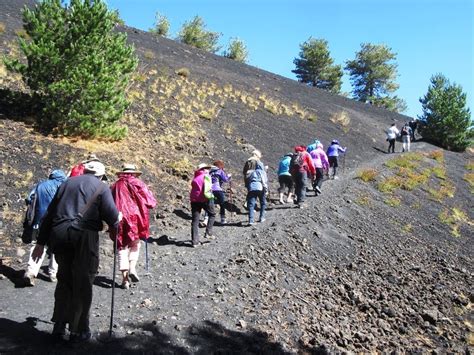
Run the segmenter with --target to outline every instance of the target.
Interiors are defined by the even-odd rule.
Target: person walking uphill
[[[295,191],[297,199],[296,203],[299,208],[304,208],[304,203],[306,196],[306,184],[309,173],[311,177],[315,175],[315,170],[313,162],[309,153],[307,153],[305,146],[296,146],[294,149],[296,154],[292,158],[290,165],[290,172],[295,182]]]
[[[329,170],[329,163],[327,155],[323,149],[323,143],[318,143],[316,150],[312,150],[310,154],[314,164],[316,172],[316,177],[314,181],[313,186],[316,196],[322,193],[322,190],[321,190],[324,177],[324,170]]]
[[[291,159],[294,153],[289,153],[282,157],[279,163],[278,174],[278,180],[280,185],[278,190],[279,192],[279,201],[281,204],[285,204],[284,197],[284,193],[287,188],[288,190],[287,202],[289,203],[292,199],[292,197],[294,190],[294,185],[292,177],[290,171],[290,167]]]
[[[111,187],[112,195],[118,210],[122,212],[123,216],[118,229],[118,233],[110,232],[110,238],[117,241],[119,268],[122,273],[123,278],[122,283],[122,288],[128,289],[130,285],[130,280],[137,283],[139,279],[136,269],[136,265],[139,257],[140,239],[147,239],[149,235],[149,209],[156,207],[156,200],[144,182],[138,178],[142,173],[136,169],[136,166],[132,164],[124,164],[121,171],[117,173],[118,179]]]
[[[34,215],[32,223],[33,230],[37,232],[39,228],[39,225],[60,185],[66,180],[66,174],[61,170],[53,170],[50,174],[47,180],[38,183],[30,193],[27,199],[28,204],[34,203]],[[34,280],[37,276],[43,261],[47,253],[45,250],[37,261],[33,260],[32,255],[35,245],[32,246],[30,253],[27,269],[24,275],[23,281],[26,286],[34,286]],[[49,250],[50,260],[48,268],[48,275],[52,283],[56,281],[57,268],[58,268],[54,255]]]
[[[339,140],[333,140],[328,148],[327,153],[329,164],[329,166],[333,168],[333,172],[332,177],[334,179],[338,179],[337,175],[338,159],[340,153],[345,154],[347,147],[342,148],[339,144]]]
[[[201,211],[204,209],[208,216],[208,219],[206,227],[206,237],[213,238],[212,230],[215,219],[214,196],[212,192],[212,181],[209,173],[210,165],[202,163],[196,169],[191,185],[190,197],[192,214],[192,227],[191,232],[192,246],[196,247],[200,245],[199,230],[199,222]]]
[[[85,163],[85,174],[70,178],[61,185],[51,203],[40,227],[37,243],[32,256],[34,260],[39,259],[44,251],[44,245],[49,245],[56,257],[58,264],[57,284],[54,296],[55,300],[52,321],[54,322],[53,335],[59,339],[65,334],[66,324],[69,324],[70,336],[70,342],[75,343],[90,340],[91,332],[89,325],[89,316],[93,293],[92,287],[99,264],[99,231],[103,229],[102,221],[106,222],[111,229],[117,227],[119,220],[119,213],[114,203],[110,189],[101,180],[105,173],[105,166],[99,162]]]
[[[390,153],[390,149],[393,154],[395,151],[395,143],[396,139],[400,132],[399,131],[397,128],[395,123],[392,123],[390,127],[388,128],[386,132],[387,136],[387,140],[389,143],[388,149],[388,153]]]
[[[232,174],[227,174],[224,170],[224,162],[221,160],[217,160],[211,168],[210,173],[211,178],[212,182],[212,190],[215,198],[215,202],[220,206],[220,220],[221,224],[226,224],[225,211],[225,193],[222,187],[223,183],[229,182],[231,178]]]
[[[265,220],[266,198],[266,194],[268,190],[268,182],[267,177],[263,163],[259,161],[256,166],[254,170],[248,170],[247,172],[246,187],[248,191],[247,198],[247,204],[249,211],[249,225],[254,225],[254,219],[255,209],[257,198],[258,198],[260,202],[260,211],[259,222],[264,222]]]

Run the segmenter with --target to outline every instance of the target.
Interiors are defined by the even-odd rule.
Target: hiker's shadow
[[[36,329],[37,322],[51,323],[32,317],[28,317],[25,322],[21,323],[5,318],[0,318],[0,353],[10,353],[14,354],[25,353],[49,353],[48,348],[53,344],[53,340],[49,333]]]
[[[101,275],[97,276],[96,276],[93,283],[94,285],[99,287],[108,289],[112,288],[113,282],[114,281],[104,276],[99,276]],[[121,286],[116,282],[115,283],[115,287],[118,288]]]
[[[26,286],[22,284],[22,277],[25,271],[21,270],[16,270],[6,265],[0,264],[0,274],[4,275],[6,277],[14,284],[15,288],[22,288]]]
[[[389,154],[390,153],[385,150],[374,146],[372,147],[373,149],[385,154]]]
[[[175,215],[183,219],[188,220],[192,220],[192,216],[188,213],[181,209],[175,209],[173,212]]]

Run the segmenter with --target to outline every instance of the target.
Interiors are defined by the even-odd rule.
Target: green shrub
[[[116,126],[129,104],[126,99],[125,92],[130,76],[137,66],[138,61],[134,53],[134,48],[126,43],[126,34],[116,30],[116,14],[108,10],[104,1],[71,0],[66,7],[62,7],[59,0],[43,0],[32,10],[25,8],[23,12],[23,19],[25,31],[30,39],[19,38],[20,47],[27,59],[26,65],[16,59],[6,60],[8,69],[21,74],[25,82],[33,92],[41,107],[39,122],[41,128],[53,130],[63,134],[85,137],[102,137],[117,139],[126,134],[126,128]]]
[[[209,52],[215,53],[219,50],[218,43],[219,38],[221,35],[220,33],[208,31],[205,28],[205,24],[202,18],[196,15],[191,21],[185,23],[182,27],[178,35],[178,40],[183,43],[205,50]]]

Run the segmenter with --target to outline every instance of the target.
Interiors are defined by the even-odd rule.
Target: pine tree
[[[191,21],[185,23],[182,27],[178,35],[178,40],[183,43],[205,50],[212,53],[216,53],[219,49],[218,45],[218,41],[221,35],[220,33],[216,32],[206,31],[205,24],[202,18],[196,15]]]
[[[420,132],[424,139],[428,140],[445,148],[457,151],[462,151],[472,144],[474,136],[473,123],[470,116],[470,111],[466,104],[466,94],[462,92],[462,87],[455,84],[451,84],[447,78],[441,74],[435,74],[431,79],[427,94],[419,100],[422,105],[423,113],[419,118],[421,121]]]
[[[169,21],[167,17],[157,12],[155,16],[155,22],[154,27],[150,29],[150,32],[163,37],[168,37],[170,25]]]
[[[391,96],[399,87],[395,80],[397,76],[397,64],[394,62],[396,58],[396,54],[392,52],[390,48],[385,45],[375,45],[368,43],[363,43],[359,52],[356,53],[356,59],[346,62],[345,70],[349,71],[350,76],[350,80],[353,86],[352,94],[354,99],[377,106],[383,107],[396,112],[402,112],[407,109],[405,102],[401,99],[395,96]]]
[[[230,41],[228,49],[224,51],[223,55],[228,58],[235,60],[239,62],[246,63],[247,61],[248,55],[248,51],[246,46],[244,42],[237,38],[235,38]]]
[[[41,128],[54,129],[62,134],[89,137],[107,137],[120,140],[126,133],[126,127],[121,127],[117,124],[128,105],[125,95],[125,90],[131,74],[136,68],[138,61],[134,53],[134,48],[126,43],[126,34],[114,30],[116,23],[116,13],[108,10],[106,4],[101,0],[71,0],[68,6],[62,7],[60,0],[45,0],[38,3],[34,10],[25,8],[23,12],[24,28],[30,39],[19,38],[20,47],[27,60],[26,65],[17,60],[7,60],[6,64],[10,70],[21,73],[23,79],[33,92],[42,109],[39,121]]]
[[[339,94],[341,88],[343,72],[340,65],[334,65],[334,61],[330,56],[327,40],[310,38],[308,40],[300,45],[300,58],[295,58],[294,62],[296,69],[291,71],[295,73],[300,82]]]

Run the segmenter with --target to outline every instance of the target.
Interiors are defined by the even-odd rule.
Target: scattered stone
[[[439,317],[439,312],[435,309],[428,309],[423,311],[422,315],[421,315],[423,319],[433,325],[436,325],[437,322]]]
[[[245,329],[247,326],[247,322],[241,319],[237,324],[239,326],[243,329]]]

